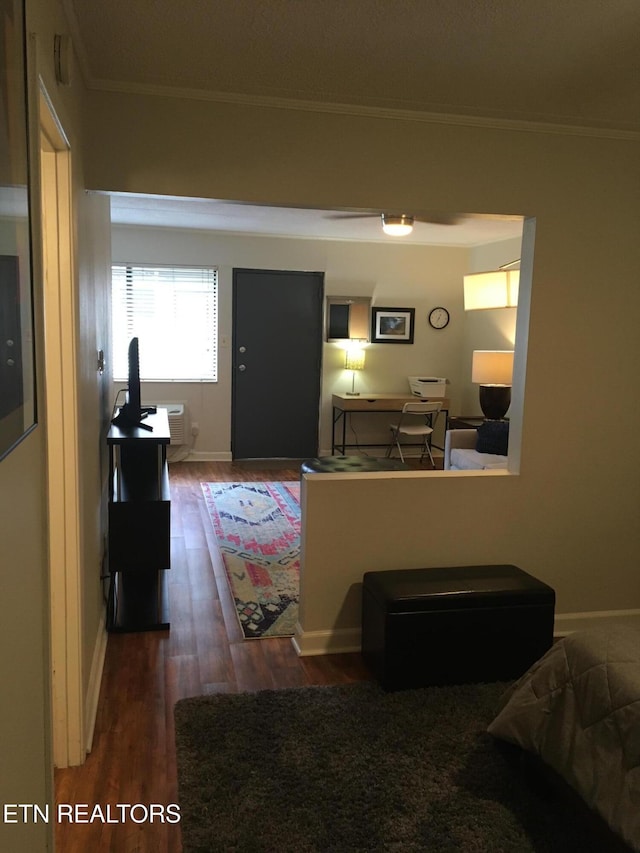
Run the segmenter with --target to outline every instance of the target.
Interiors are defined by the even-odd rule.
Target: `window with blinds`
[[[139,339],[140,367],[140,380],[183,381],[217,381],[218,320],[217,313],[218,291],[218,276],[216,268],[152,266],[140,266],[118,264],[112,266],[113,378],[126,381],[128,373],[127,351],[130,340],[136,335]]]

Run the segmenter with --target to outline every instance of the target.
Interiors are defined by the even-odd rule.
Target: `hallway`
[[[288,638],[244,641],[202,498],[200,483],[206,481],[296,480],[300,468],[272,468],[244,463],[185,463],[171,463],[172,564],[168,579],[171,631],[109,635],[92,752],[83,766],[55,771],[56,803],[87,804],[89,816],[93,807],[122,804],[168,804],[178,802],[172,707],[180,698],[218,692],[236,692],[363,680],[368,677],[358,654],[299,658]],[[181,853],[180,824],[148,823],[105,823],[100,820],[82,824],[60,823],[56,828],[56,849],[62,853],[84,853],[88,850],[126,853]]]

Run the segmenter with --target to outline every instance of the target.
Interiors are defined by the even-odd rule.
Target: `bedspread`
[[[500,711],[487,730],[494,736],[516,744],[537,755],[563,777],[580,795],[634,850],[640,850],[640,628],[610,628],[577,632],[558,642],[506,692]]]

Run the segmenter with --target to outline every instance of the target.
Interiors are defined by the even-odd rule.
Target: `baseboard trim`
[[[628,609],[625,610],[598,611],[556,614],[554,626],[554,635],[561,637],[578,631],[613,625],[619,626],[626,625],[633,627],[640,628],[640,609]]]
[[[185,461],[205,462],[208,461],[224,461],[222,462],[232,461],[232,456],[231,452],[196,451],[192,450],[189,453]]]
[[[294,648],[299,656],[307,656],[359,652],[361,648],[361,628],[318,631],[305,632],[297,622],[292,642]]]
[[[108,635],[106,629],[106,617],[104,611],[101,616],[95,643],[85,703],[85,745],[86,753],[91,753],[97,715],[99,698],[106,653]]]
[[[361,628],[315,631],[305,632],[301,625],[297,622],[292,642],[298,656],[306,656],[361,652]],[[624,625],[640,628],[640,609],[601,611],[556,614],[554,622],[554,636],[562,637],[578,631],[613,625],[619,626]]]

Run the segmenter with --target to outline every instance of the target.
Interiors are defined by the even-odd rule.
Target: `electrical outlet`
[[[197,422],[193,422],[191,426],[191,433],[194,437],[198,435],[199,433],[199,425]]]

